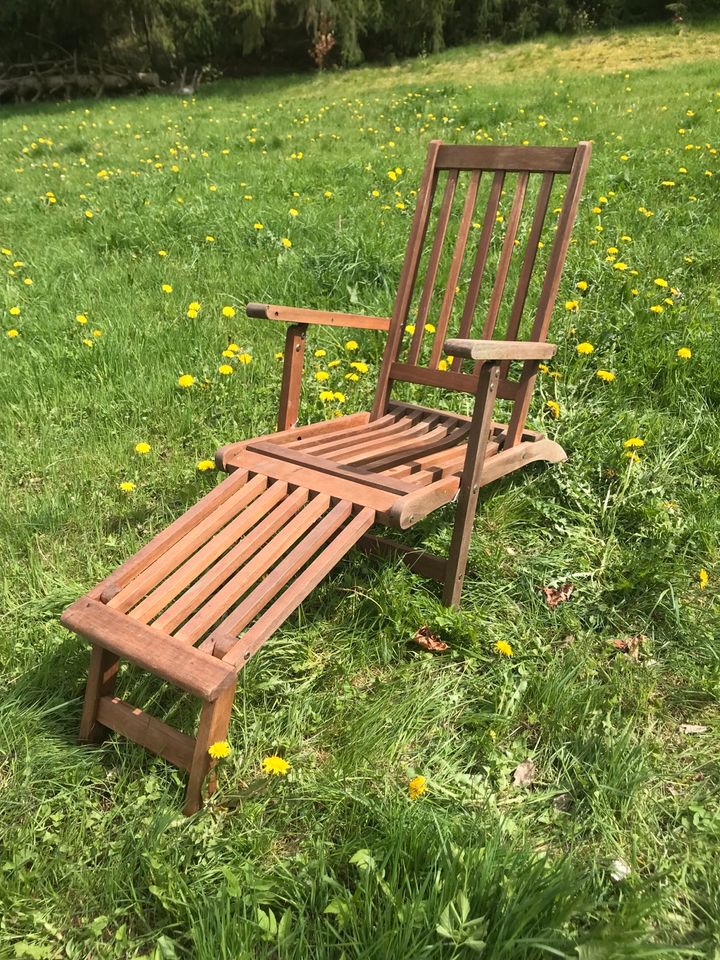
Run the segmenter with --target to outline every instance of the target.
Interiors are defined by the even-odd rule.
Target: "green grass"
[[[0,123],[1,286],[0,399],[2,561],[0,743],[0,957],[309,958],[599,958],[720,956],[719,651],[720,263],[718,27],[693,32],[643,31],[591,40],[466,49],[396,67],[322,76],[218,84],[188,103],[169,97],[5,108]],[[195,468],[222,443],[272,429],[278,395],[280,327],[244,318],[241,305],[254,300],[386,314],[391,306],[426,144],[432,136],[452,141],[559,143],[592,138],[594,154],[552,329],[560,377],[542,376],[530,421],[566,446],[570,461],[497,483],[481,500],[462,612],[443,610],[437,590],[403,568],[352,555],[243,671],[231,729],[233,756],[222,768],[217,799],[190,821],[181,817],[182,777],[125,740],[90,749],[76,743],[88,648],[58,625],[60,610],[211,487],[215,476]],[[369,375],[348,384],[342,332],[316,330],[310,343],[343,360],[333,382],[346,393],[343,411],[367,408],[382,345],[376,334],[357,335]],[[130,672],[122,679],[131,699],[190,729],[193,705]],[[445,511],[410,535],[436,549],[447,547],[452,515]],[[322,417],[316,360],[309,354],[302,418]],[[423,623],[442,633],[451,650],[434,658],[409,642]],[[216,371],[231,340],[253,356],[230,377]],[[263,777],[259,761],[277,751],[293,764],[287,779]],[[571,601],[550,610],[539,587],[573,582]],[[512,786],[512,771],[528,756],[538,768],[532,789]],[[611,640],[644,634],[638,661],[616,651]],[[428,791],[412,803],[406,785],[416,773],[427,777]],[[630,436],[646,440],[636,464],[623,455]],[[618,858],[632,869],[622,882],[610,876]],[[493,652],[498,639],[513,644],[511,660]],[[656,277],[680,291],[667,305]],[[705,725],[703,735],[682,733],[684,722]],[[198,379],[187,391],[176,384],[185,372]],[[598,368],[617,374],[612,384],[596,379]],[[195,320],[185,314],[193,299],[203,305]]]

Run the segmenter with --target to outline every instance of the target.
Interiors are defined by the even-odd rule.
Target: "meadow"
[[[468,47],[391,67],[217,83],[188,101],[170,96],[5,107],[0,115],[0,444],[0,583],[0,957],[381,960],[388,958],[720,958],[720,750],[718,606],[720,510],[720,24],[494,47]],[[272,430],[277,408],[283,329],[243,315],[247,300],[387,315],[391,307],[428,139],[463,143],[594,143],[594,152],[550,336],[559,354],[540,379],[529,423],[564,444],[568,463],[529,470],[483,490],[461,612],[443,609],[437,589],[399,565],[352,554],[242,672],[218,794],[198,816],[182,818],[183,779],[175,769],[122,739],[87,749],[76,741],[89,648],[57,623],[61,610],[218,482],[210,459],[218,445]],[[316,328],[309,340],[302,419],[368,408],[382,347],[379,334],[358,332],[351,352],[344,331]],[[191,729],[194,708],[174,693],[127,670],[128,699]],[[447,547],[453,513],[443,510],[410,534],[437,552]],[[412,642],[425,624],[450,647],[434,656]],[[542,587],[574,586],[571,599],[550,608]],[[267,775],[261,761],[277,753],[291,765],[285,776]],[[535,765],[529,784],[514,774],[527,758]],[[420,796],[408,789],[415,777],[426,778]]]

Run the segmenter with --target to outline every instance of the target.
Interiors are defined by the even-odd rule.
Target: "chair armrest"
[[[297,324],[319,324],[337,327],[348,327],[388,331],[390,324],[390,318],[358,315],[256,303],[247,303],[246,312],[249,317],[270,319]]]
[[[447,355],[464,359],[488,361],[504,361],[547,360],[553,357],[557,349],[556,345],[544,342],[526,341],[505,341],[461,339],[450,339],[444,342],[444,351]]]

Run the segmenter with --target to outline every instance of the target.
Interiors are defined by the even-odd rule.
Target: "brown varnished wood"
[[[158,719],[116,697],[104,696],[100,700],[98,708],[98,721],[108,728],[132,740],[151,752],[162,757],[174,765],[183,769],[190,770],[195,746],[195,739],[166,724]]]
[[[167,528],[159,533],[133,556],[116,569],[92,590],[91,594],[94,599],[103,599],[104,592],[108,591],[108,599],[116,594],[134,578],[138,576],[175,545],[223,503],[238,492],[246,482],[248,471],[238,471],[233,477],[225,480],[188,510]]]
[[[180,639],[193,643],[210,630],[232,607],[283,555],[314,526],[329,507],[330,497],[321,494],[313,498],[286,523],[282,530],[282,534],[273,538],[235,573],[201,609],[177,631],[176,636]]]
[[[291,325],[286,331],[281,388],[278,418],[278,431],[282,432],[297,425],[305,349],[307,324],[301,323]]]
[[[147,624],[176,597],[214,563],[227,550],[234,545],[251,529],[257,528],[257,524],[287,496],[287,483],[273,483],[245,509],[220,531],[199,550],[190,556],[168,577],[146,595],[142,601],[132,609],[132,617]],[[170,631],[172,617],[163,615],[154,623],[157,628]]]
[[[436,368],[442,356],[442,349],[456,294],[456,288],[465,255],[466,247],[474,212],[481,175],[481,171],[472,171],[457,235],[445,291],[439,312],[428,365],[432,368]]]
[[[374,522],[375,512],[368,508],[362,508],[332,540],[323,552],[319,554],[285,592],[280,597],[253,625],[230,650],[222,662],[232,667],[238,667],[247,661],[292,613],[343,557],[358,541]]]
[[[100,602],[82,597],[64,612],[61,619],[64,626],[114,654],[132,662],[161,678],[204,700],[213,700],[230,684],[234,685],[234,675],[225,665],[166,634],[132,620],[129,616],[110,609]]]
[[[250,452],[279,459],[305,469],[354,482],[360,482],[384,492],[399,494],[408,492],[410,487],[401,480],[393,481],[358,467],[349,468],[323,457],[317,457],[301,451],[296,452],[285,447],[274,448],[271,443],[259,443],[249,446]]]
[[[572,147],[488,146],[477,147],[473,145],[452,145],[444,144],[439,149],[436,162],[437,169],[496,170],[511,172],[529,172],[542,173],[546,172],[569,173],[572,167],[576,150]]]
[[[377,419],[385,413],[390,391],[390,367],[396,360],[402,339],[415,284],[423,245],[426,234],[437,181],[436,161],[441,142],[436,139],[430,142],[409,239],[402,268],[389,331],[378,379],[378,385],[371,415],[372,420]]]
[[[230,550],[207,570],[182,594],[172,604],[163,615],[163,622],[168,623],[175,636],[185,642],[194,643],[203,631],[195,632],[218,607],[222,608],[221,595],[229,578],[245,578],[240,573],[252,556],[268,543],[276,541],[279,533],[281,543],[286,528],[308,499],[309,493],[303,488],[298,488],[288,495],[259,523]],[[174,628],[192,614],[191,619],[178,629]]]
[[[554,354],[546,336],[590,154],[587,142],[572,149],[443,145],[434,140],[429,148],[391,319],[250,303],[248,315],[288,322],[278,432],[226,446],[216,454],[216,463],[233,474],[62,615],[63,624],[91,641],[92,655],[80,733],[84,739],[99,740],[112,728],[190,771],[185,813],[195,812],[215,784],[208,747],[227,737],[237,673],[355,544],[368,553],[399,557],[413,570],[443,582],[444,603],[459,603],[479,488],[534,461],[558,462],[566,457],[561,446],[524,426],[539,361]],[[296,427],[306,323],[388,332],[372,411]],[[193,739],[117,698],[114,688],[120,659],[125,659],[202,700],[197,736]],[[455,498],[458,504],[448,560],[367,533],[375,521],[404,529]],[[518,341],[554,182],[570,174],[528,341]],[[395,380],[474,396],[472,417],[390,399]],[[399,358],[438,182],[448,172],[419,299],[416,329],[405,364]],[[505,291],[532,177],[541,180],[515,291]],[[507,173],[518,175],[502,240],[493,237]],[[472,266],[457,337],[447,337],[466,257]],[[479,236],[470,231],[483,170],[493,174]],[[481,340],[472,337],[484,275],[493,276]],[[493,405],[497,396],[514,401],[508,426],[493,422]],[[510,303],[505,342],[493,339],[506,296]],[[432,314],[441,266],[449,263],[437,315]],[[508,365],[513,359],[523,364],[518,383],[507,380]],[[422,349],[426,322],[436,324],[431,348]],[[450,215],[464,183],[468,182],[459,218]],[[438,369],[443,348],[453,357],[450,371]],[[466,361],[476,361],[473,373],[461,372]],[[478,236],[477,251],[469,250],[470,237]]]
[[[127,612],[186,558],[205,542],[248,505],[251,500],[261,494],[267,484],[266,478],[259,477],[254,479],[244,487],[237,489],[212,512],[207,514],[173,544],[172,548],[162,553],[122,590],[109,600],[107,605],[120,612]]]
[[[439,214],[426,272],[415,321],[415,329],[412,336],[409,348],[407,362],[411,364],[416,364],[420,353],[430,306],[432,300],[449,221],[458,180],[458,170],[451,170],[448,175]]]
[[[118,656],[98,645],[92,645],[91,650],[91,656],[79,734],[80,742],[101,742],[107,734],[107,726],[98,715],[99,705],[102,698],[111,696],[114,692],[119,662]]]
[[[231,635],[235,636],[246,627],[257,614],[272,601],[306,563],[331,539],[352,513],[352,504],[347,501],[339,501],[262,581],[256,585],[237,607],[224,619],[218,633],[226,636]],[[201,649],[212,649],[217,639],[212,633],[201,645]]]
[[[505,175],[504,171],[498,171],[494,175],[488,198],[475,259],[467,292],[458,334],[458,338],[466,338],[470,335],[480,290],[486,266],[500,201]],[[454,358],[452,364],[452,370],[459,373],[462,369],[462,358]]]
[[[480,486],[479,479],[485,464],[485,449],[489,440],[493,410],[499,379],[499,365],[491,361],[483,364],[480,374],[474,412],[468,440],[466,458],[459,490],[458,503],[449,554],[442,601],[448,606],[458,606],[464,581],[470,540]]]
[[[336,327],[346,327],[387,332],[390,326],[390,319],[385,317],[366,316],[269,304],[259,304],[249,303],[245,309],[249,317],[257,317],[304,325],[309,324]]]

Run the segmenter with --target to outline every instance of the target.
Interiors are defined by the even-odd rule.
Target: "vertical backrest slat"
[[[490,189],[477,252],[469,284],[458,334],[458,338],[467,338],[470,334],[480,289],[489,251],[505,176],[504,171],[499,171],[494,175],[492,184]],[[452,366],[453,371],[461,371],[462,362],[461,358],[454,358]]]
[[[538,252],[540,240],[554,181],[554,174],[550,172],[543,175],[541,185],[537,196],[534,215],[527,241],[524,258],[512,307],[505,336],[505,340],[513,340],[517,337],[530,283]],[[509,364],[506,360],[500,367],[501,378],[507,377]]]
[[[562,208],[540,296],[530,339],[534,341],[545,341],[565,259],[590,158],[590,144],[582,141],[577,147],[569,178]],[[520,442],[528,412],[537,370],[537,363],[529,362],[524,365],[505,440],[504,447],[509,448]]]
[[[521,172],[518,177],[512,205],[505,236],[498,263],[495,280],[482,333],[482,339],[492,339],[508,274],[527,189],[529,174],[525,172]]]
[[[427,268],[425,279],[419,303],[415,327],[408,354],[407,362],[411,364],[417,363],[419,356],[424,333],[424,328],[433,294],[456,188],[459,170],[449,170],[447,180]]]
[[[455,297],[456,289],[461,270],[474,211],[481,177],[481,171],[475,169],[471,174],[467,193],[448,275],[447,285],[439,313],[431,353],[429,364],[432,369],[437,367],[442,355],[442,350]]]
[[[399,282],[389,330],[378,380],[378,385],[370,419],[375,419],[385,412],[390,388],[390,367],[396,358],[403,335],[408,312],[415,284],[422,248],[427,230],[438,175],[436,165],[437,157],[442,143],[438,140],[431,140],[428,149],[428,153],[418,194],[417,203]]]
[[[536,313],[531,339],[542,341],[546,339],[550,320],[574,223],[581,192],[590,158],[589,144],[580,143],[577,148],[576,155],[570,174],[563,204]]]

